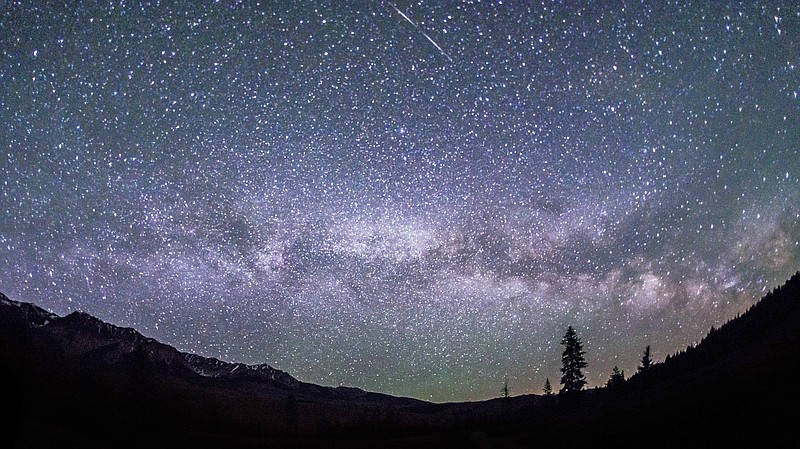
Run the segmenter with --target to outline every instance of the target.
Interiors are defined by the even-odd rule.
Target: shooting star
[[[444,56],[452,63],[454,62],[452,58],[443,50],[441,46],[437,43],[423,30],[403,12],[397,7],[394,3],[388,2],[399,15],[400,15],[418,31]]]

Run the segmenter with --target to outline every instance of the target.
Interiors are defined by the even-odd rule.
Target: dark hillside
[[[648,440],[648,445],[683,447],[744,447],[763,446],[765,435],[772,441],[792,441],[796,415],[792,411],[800,399],[800,387],[795,380],[798,374],[796,361],[800,359],[800,272],[783,285],[767,295],[743,315],[710,332],[700,343],[632,377],[620,389],[613,391],[602,390],[605,397],[594,416],[583,416],[586,420],[583,426],[590,436],[582,442],[607,440],[608,444],[635,445]]]
[[[0,298],[0,355],[2,359],[4,405],[13,418],[4,422],[4,434],[19,447],[46,447],[77,445],[81,447],[141,447],[154,445],[176,447],[599,447],[635,446],[664,447],[740,447],[763,446],[765,436],[776,442],[794,438],[795,407],[800,397],[795,360],[800,359],[800,272],[739,317],[710,332],[702,342],[634,376],[616,389],[603,388],[550,397],[532,395],[472,403],[435,404],[347,388],[333,388],[305,383],[267,365],[242,365],[183,353],[130,329],[113,326],[81,312],[59,317],[33,305]]]

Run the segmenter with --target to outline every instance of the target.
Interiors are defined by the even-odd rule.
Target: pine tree
[[[618,366],[614,366],[612,373],[610,377],[607,382],[606,386],[609,388],[615,388],[621,386],[625,381],[624,371],[621,371]]]
[[[638,367],[638,371],[641,372],[648,370],[652,366],[651,351],[650,344],[645,349],[643,356],[641,360],[641,366]]]
[[[501,389],[504,398],[508,398],[509,396],[509,390],[508,383],[508,379],[506,378],[504,382],[504,384],[502,390]]]
[[[566,333],[561,342],[565,347],[562,356],[562,366],[561,370],[562,374],[561,381],[562,386],[561,393],[575,391],[579,391],[585,386],[586,382],[582,369],[587,366],[584,356],[585,354],[582,348],[582,343],[580,339],[573,328],[569,326]]]
[[[552,387],[548,377],[546,380],[544,386],[543,391],[546,396],[551,396],[553,393]]]

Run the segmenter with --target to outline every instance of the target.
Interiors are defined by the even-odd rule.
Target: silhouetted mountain
[[[349,387],[328,387],[303,382],[266,364],[246,365],[181,352],[129,328],[115,326],[80,311],[60,317],[31,304],[12,301],[0,293],[0,347],[8,397],[17,397],[11,408],[24,419],[17,429],[22,434],[21,441],[36,446],[72,437],[83,444],[105,446],[105,439],[117,434],[136,435],[130,441],[133,446],[169,437],[174,444],[196,447],[220,437],[228,445],[232,437],[245,445],[249,438],[275,437],[348,435],[355,430],[361,435],[375,435],[388,430],[393,434],[417,433],[435,428],[468,423],[473,419],[473,404],[460,404],[444,407],[414,399],[396,397]],[[487,423],[506,413],[506,407],[482,406],[482,417]],[[43,426],[51,429],[45,434],[33,434],[34,430]]]
[[[115,326],[83,312],[74,312],[61,317],[28,303],[14,302],[0,292],[0,334],[7,345],[4,351],[13,352],[12,341],[16,339],[35,346],[37,350],[26,355],[28,361],[46,366],[54,359],[63,364],[58,369],[115,371],[135,368],[149,370],[152,374],[167,378],[172,377],[194,382],[209,383],[202,378],[216,379],[218,385],[232,385],[230,381],[238,381],[252,389],[254,385],[276,397],[303,396],[336,400],[363,401],[409,405],[423,402],[407,398],[399,398],[377,393],[369,393],[357,388],[326,387],[299,381],[290,375],[265,364],[253,365],[225,362],[217,359],[181,352],[170,346],[144,336],[132,328]]]
[[[614,389],[601,388],[550,397],[532,395],[468,403],[435,404],[350,388],[333,388],[302,382],[268,365],[245,365],[184,353],[128,328],[114,326],[79,311],[60,317],[31,304],[12,301],[0,294],[0,352],[4,403],[14,418],[3,425],[17,447],[48,447],[57,445],[89,447],[136,447],[153,445],[179,447],[548,447],[603,447],[639,445],[654,447],[739,447],[763,445],[762,438],[793,438],[794,414],[790,412],[800,398],[795,364],[800,355],[800,272],[739,317],[710,332],[702,342],[635,375]]]

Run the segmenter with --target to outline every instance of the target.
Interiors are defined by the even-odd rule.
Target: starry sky
[[[647,344],[657,361],[698,341],[710,329],[738,315],[800,267],[800,6],[792,1],[705,2],[645,1],[574,2],[436,1],[75,1],[4,1],[0,8],[0,290],[13,299],[32,302],[61,315],[78,309],[190,352],[234,362],[267,363],[307,382],[347,386],[441,402],[499,397],[505,378],[512,394],[541,393],[546,377],[559,389],[561,340],[568,324],[575,327],[586,349],[588,386],[604,385],[615,365],[632,375]]]

